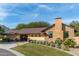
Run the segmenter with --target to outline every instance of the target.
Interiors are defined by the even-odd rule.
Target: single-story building
[[[26,28],[19,30],[10,30],[6,32],[8,36],[9,37],[15,39],[17,38],[21,40],[26,40],[27,42],[28,39],[33,40],[42,40],[46,41],[44,40],[51,42],[49,41],[54,41],[58,38],[61,38],[59,39],[64,40],[66,38],[73,38],[74,36],[74,28],[72,28],[67,25],[63,24],[63,23],[60,17],[59,18],[55,18],[56,22],[52,25],[46,28],[47,27],[39,28]]]

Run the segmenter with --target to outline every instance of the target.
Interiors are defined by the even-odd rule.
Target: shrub
[[[50,46],[55,47],[55,43],[52,41],[51,43],[50,41]]]
[[[50,46],[50,42],[47,42],[47,45]]]
[[[32,42],[36,44],[36,40],[32,40],[34,41]]]
[[[69,46],[62,44],[61,47],[63,50],[69,51]]]
[[[33,43],[33,40],[30,40],[30,43]]]
[[[33,40],[29,40],[30,44],[32,41]]]
[[[65,39],[64,44],[65,46],[74,47],[76,44],[77,43],[73,40],[75,39]]]
[[[58,37],[55,41],[55,45],[57,48],[61,48],[62,40],[59,38]]]
[[[41,44],[44,45],[44,41],[41,41]]]
[[[40,44],[39,40],[38,42],[37,40],[37,44]]]
[[[44,45],[47,45],[48,42],[46,41],[44,41]]]
[[[9,38],[5,38],[4,37],[3,42],[9,42],[13,41],[13,40]]]
[[[28,41],[31,43],[31,40]]]
[[[39,44],[42,44],[42,41],[39,41]]]
[[[79,31],[77,31],[76,34],[76,36],[79,36]]]

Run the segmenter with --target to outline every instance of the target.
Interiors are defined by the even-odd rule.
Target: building
[[[11,38],[16,39],[16,38],[22,40],[26,40],[27,42],[28,39],[33,40],[41,40],[45,41],[45,40],[50,42],[53,41],[54,41],[58,38],[61,38],[59,39],[64,40],[66,38],[73,38],[74,36],[74,29],[70,27],[67,25],[63,24],[62,20],[60,19],[62,18],[55,18],[56,20],[54,24],[49,27],[45,28],[47,27],[41,28],[26,28],[19,30],[10,30],[5,33],[9,34],[7,36]]]

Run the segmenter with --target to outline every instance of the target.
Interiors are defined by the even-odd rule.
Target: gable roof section
[[[11,30],[6,31],[5,34],[14,34],[18,33],[19,30],[9,29]]]
[[[50,26],[46,28],[47,27],[39,28],[26,28],[19,30],[9,30],[5,32],[8,34],[30,34],[41,33],[49,29],[50,29],[50,28],[55,26],[55,24],[54,24]],[[63,26],[67,26],[73,29],[75,29],[67,25],[62,23]]]
[[[55,26],[55,24],[52,25],[48,27],[41,32],[43,32],[49,29],[50,29],[50,28]],[[63,23],[62,22],[62,26],[67,26],[73,29],[75,28],[71,27],[70,26]]]

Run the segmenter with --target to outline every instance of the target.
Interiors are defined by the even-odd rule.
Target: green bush
[[[39,44],[42,44],[42,41],[39,41]]]
[[[29,41],[32,43],[33,43],[33,40]]]
[[[47,42],[47,45],[50,46],[50,42]]]
[[[64,44],[65,46],[74,47],[76,44],[77,43],[73,40],[75,39],[65,39]]]
[[[32,42],[36,44],[36,40],[32,40],[34,41]]]
[[[77,31],[76,34],[76,36],[79,36],[79,31]]]
[[[45,40],[43,44],[46,45],[47,45],[48,42],[46,41]]]
[[[37,44],[40,44],[39,40],[38,42],[37,40]]]
[[[44,41],[41,41],[41,44],[44,45]]]
[[[55,45],[57,48],[61,48],[62,40],[59,38],[58,37],[55,41]]]
[[[6,42],[10,42],[14,40],[9,38],[5,38],[1,41]]]

